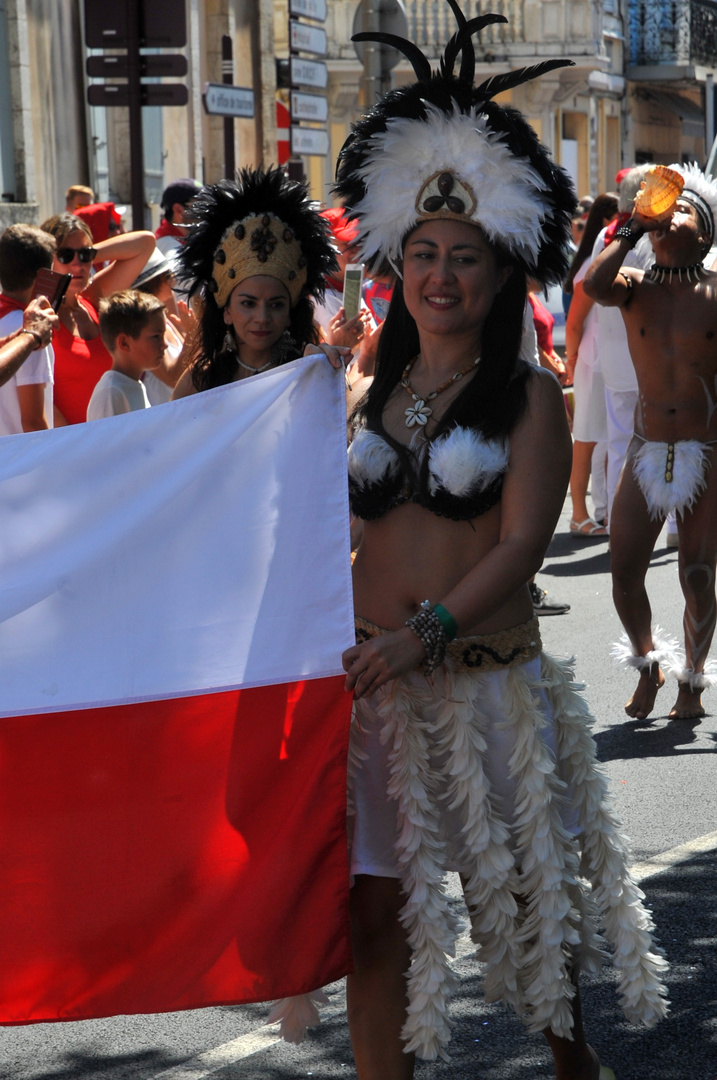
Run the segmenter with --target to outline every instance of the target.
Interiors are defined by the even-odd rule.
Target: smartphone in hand
[[[344,274],[343,305],[347,322],[352,319],[359,313],[363,280],[364,266],[360,263],[350,263],[346,266]]]
[[[43,295],[47,298],[54,312],[57,313],[72,278],[72,274],[64,274],[48,269],[43,268],[38,271],[32,295],[32,300]]]

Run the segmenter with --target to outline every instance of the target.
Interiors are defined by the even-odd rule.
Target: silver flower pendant
[[[415,399],[415,403],[405,410],[406,421],[405,419],[406,426],[410,428],[417,424],[422,427],[427,424],[429,418],[432,414],[431,408],[427,406],[425,401],[421,399]]]

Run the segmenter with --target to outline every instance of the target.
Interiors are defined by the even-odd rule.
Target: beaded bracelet
[[[615,231],[614,237],[627,240],[632,250],[644,234],[645,230],[639,226],[634,232],[630,227],[629,222],[627,222]]]
[[[448,639],[443,624],[428,600],[421,603],[418,613],[404,624],[413,631],[421,642],[426,652],[426,659],[423,663],[423,670],[428,676],[444,661]]]

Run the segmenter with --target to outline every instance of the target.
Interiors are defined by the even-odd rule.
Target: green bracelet
[[[458,631],[458,627],[455,619],[442,604],[436,604],[432,609],[439,620],[446,634],[447,640],[450,642],[456,638]]]

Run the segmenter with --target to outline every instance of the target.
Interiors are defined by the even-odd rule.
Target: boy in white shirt
[[[20,367],[16,367],[12,375],[0,381],[0,435],[13,434],[45,429],[51,426],[53,413],[52,396],[54,354],[49,339],[49,325],[41,331],[26,327],[24,312],[31,300],[38,270],[51,268],[55,246],[53,238],[35,226],[18,224],[7,228],[0,238],[0,338],[23,335],[29,354]],[[45,302],[51,323],[57,323],[56,319]]]
[[[95,388],[88,405],[87,416],[88,421],[151,407],[141,377],[143,373],[157,368],[162,362],[166,345],[165,338],[166,329],[165,306],[157,297],[131,289],[113,295],[101,303],[99,317],[100,334],[113,360],[112,368],[103,374]]]

